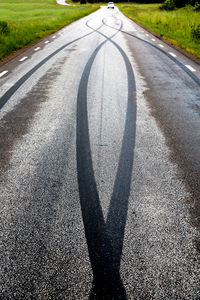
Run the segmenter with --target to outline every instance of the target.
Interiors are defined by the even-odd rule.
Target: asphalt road
[[[1,299],[39,299],[43,300],[66,299],[199,299],[200,270],[199,266],[200,192],[200,66],[126,18],[117,10],[102,9],[74,23],[23,52],[12,60],[0,67],[0,188],[1,210]]]

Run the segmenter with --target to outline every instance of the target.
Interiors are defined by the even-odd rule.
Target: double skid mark
[[[136,117],[136,90],[134,74],[131,65],[127,56],[120,46],[111,39],[120,31],[109,37],[91,27],[87,22],[87,26],[106,38],[94,51],[90,57],[84,69],[78,90],[77,105],[77,168],[79,191],[80,200],[83,220],[88,249],[93,272],[93,288],[90,294],[90,299],[126,299],[126,292],[120,277],[120,263],[122,252],[127,213],[131,182],[135,141]],[[87,104],[87,88],[90,72],[94,61],[99,51],[107,42],[111,42],[119,51],[124,61],[127,73],[128,83],[128,95],[127,104],[125,125],[118,167],[106,222],[104,219],[98,192],[94,174],[90,144],[88,119]],[[120,27],[122,29],[122,22]]]
[[[186,73],[187,73],[192,80],[199,86],[200,86],[200,79],[194,74],[192,70],[188,69],[188,67],[176,59],[174,55],[172,55],[164,50],[153,44],[134,35],[130,33],[123,30],[120,30],[121,32],[134,38],[152,47],[160,52],[166,56],[178,66]],[[113,29],[118,30],[118,29],[114,27],[107,24],[106,25],[105,19],[103,19],[103,23],[104,25]]]
[[[77,170],[81,208],[85,232],[94,279],[93,284],[93,288],[90,295],[90,299],[126,299],[126,292],[120,277],[120,265],[127,214],[133,164],[135,140],[136,120],[136,91],[134,74],[129,60],[123,49],[111,39],[120,31],[158,50],[178,65],[184,71],[200,86],[200,79],[195,75],[176,59],[162,49],[140,38],[122,30],[122,22],[119,29],[108,25],[104,19],[103,24],[94,30],[87,21],[86,25],[93,31],[64,45],[49,55],[18,80],[0,99],[0,110],[20,87],[41,67],[48,61],[61,51],[70,45],[96,32],[105,38],[105,39],[93,52],[84,69],[79,86],[77,100],[77,138],[76,142],[77,152]],[[128,95],[125,126],[117,172],[111,198],[107,220],[105,221],[103,215],[94,174],[90,144],[87,105],[87,88],[90,72],[94,61],[99,51],[108,42],[112,43],[119,51],[124,61],[127,73],[128,83]],[[116,30],[116,33],[108,37],[99,31],[104,25]]]

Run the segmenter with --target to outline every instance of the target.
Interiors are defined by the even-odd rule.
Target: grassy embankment
[[[175,11],[164,11],[159,9],[160,4],[144,4],[126,3],[122,3],[118,5],[121,11],[127,16],[153,31],[169,41],[175,45],[179,46],[183,49],[199,58],[200,58],[200,38],[196,38],[191,35],[192,28],[197,28],[198,24],[200,29],[200,11],[194,11],[193,7],[189,7],[173,10]]]
[[[100,5],[93,5],[89,4],[85,5],[65,6],[57,5],[55,0],[0,0],[0,59],[13,52],[35,42],[46,35],[50,34],[60,28],[96,10]]]

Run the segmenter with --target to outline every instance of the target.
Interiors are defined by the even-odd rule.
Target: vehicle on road
[[[114,9],[114,3],[112,2],[108,2],[107,8],[109,9],[111,9],[109,8]]]

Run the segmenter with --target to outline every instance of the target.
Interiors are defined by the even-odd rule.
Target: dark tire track
[[[107,39],[99,45],[93,53],[87,63],[83,72],[79,86],[77,102],[77,164],[79,191],[82,214],[85,232],[94,279],[92,292],[89,299],[126,299],[126,293],[119,274],[120,265],[126,221],[133,163],[133,154],[135,142],[136,105],[135,96],[136,89],[134,76],[132,68],[128,58],[125,53],[116,43],[111,40],[115,35],[109,38],[91,27],[89,27]],[[116,46],[123,58],[126,68],[128,80],[128,98],[125,127],[119,162],[113,191],[110,204],[107,222],[104,221],[95,179],[91,154],[87,108],[87,88],[90,72],[94,61],[99,51],[108,40]]]
[[[44,59],[39,63],[23,76],[0,98],[0,110],[14,94],[23,84],[28,79],[42,66],[53,57],[61,51],[70,45],[92,34],[95,31],[93,31],[78,38],[64,45],[52,53]],[[103,25],[102,25],[98,28],[100,29]]]
[[[186,73],[187,73],[192,80],[199,86],[200,86],[200,79],[191,71],[183,64],[162,49],[153,44],[138,37],[123,30],[120,30],[121,32],[126,34],[154,48],[165,55],[166,56],[177,65]],[[103,19],[103,23],[104,25],[116,30],[118,29],[114,27],[106,24],[106,23]]]
[[[184,137],[179,134],[184,131],[183,123],[187,121],[182,116],[182,123],[176,120],[173,114],[173,108],[168,107],[168,104],[163,101],[156,100],[155,95],[155,91],[148,91],[149,96],[149,100],[152,112],[152,114],[158,122],[159,126],[165,135],[168,147],[172,150],[171,157],[171,161],[177,165],[178,167],[177,177],[184,181],[185,185],[187,189],[191,194],[190,202],[195,204],[190,207],[191,220],[191,224],[197,228],[200,232],[200,221],[199,217],[200,213],[200,201],[199,203],[200,195],[199,178],[200,170],[199,155],[198,146],[199,136],[197,131],[195,131],[196,139],[192,127],[192,123],[190,124],[191,128],[190,128],[191,133],[188,135],[187,130],[188,132],[189,128],[188,127]],[[138,37],[123,30],[121,32],[138,40],[154,48],[167,57],[183,70],[197,85],[197,90],[200,86],[200,79],[191,71],[183,64],[162,49]],[[196,247],[199,253],[200,251],[200,242],[196,240]],[[117,30],[116,28],[107,24],[106,25],[106,21],[103,21],[104,25]],[[181,107],[179,107],[179,114],[182,115]],[[196,127],[197,127],[199,123],[196,123]],[[179,128],[181,128],[181,132],[179,132]]]

